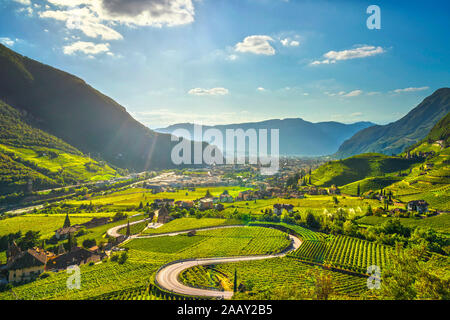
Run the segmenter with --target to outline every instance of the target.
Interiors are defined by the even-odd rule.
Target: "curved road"
[[[172,262],[167,264],[159,269],[156,274],[155,279],[156,284],[165,290],[185,295],[199,296],[229,299],[233,296],[233,291],[222,291],[210,289],[201,289],[183,285],[178,279],[180,273],[189,268],[200,265],[205,265],[246,261],[261,260],[282,257],[299,248],[302,243],[301,239],[290,234],[291,243],[286,249],[281,252],[276,254],[266,255],[238,256],[234,257],[225,257],[194,259],[190,259],[177,262]],[[174,236],[187,233],[191,231],[201,231],[225,228],[246,227],[242,225],[228,225],[226,226],[221,226],[201,228],[174,232],[140,236],[138,235],[131,236],[130,238],[149,238],[165,236]],[[117,231],[127,225],[126,224],[114,227],[108,230],[107,234],[113,237],[120,236]],[[131,224],[138,223],[146,220],[146,219],[130,223]]]
[[[223,291],[208,289],[201,289],[187,286],[179,282],[178,278],[182,271],[195,266],[245,261],[259,260],[275,258],[284,256],[290,252],[297,249],[302,243],[300,239],[294,236],[289,235],[292,241],[291,245],[282,252],[270,255],[248,256],[229,257],[219,258],[210,258],[186,260],[181,262],[171,263],[164,266],[157,272],[155,280],[157,285],[166,290],[186,295],[200,296],[230,299],[233,295],[233,291]]]

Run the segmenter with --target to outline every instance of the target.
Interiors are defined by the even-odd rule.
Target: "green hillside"
[[[394,156],[388,156],[381,154],[371,153],[367,153],[341,160],[337,160],[328,162],[312,172],[311,180],[314,185],[326,187],[333,185],[341,186],[353,183],[363,179],[368,179],[364,184],[381,184],[377,189],[387,185],[396,180],[396,175],[401,171],[408,170],[416,161]],[[375,176],[378,179],[374,180]]]
[[[390,155],[402,152],[408,147],[423,139],[438,121],[442,119],[450,110],[450,88],[442,88],[437,90],[431,95],[423,100],[420,104],[399,120],[386,125],[379,125],[370,127],[357,132],[354,136],[343,143],[335,155],[338,158],[343,158],[358,154],[376,152]],[[448,120],[441,125],[447,125],[448,131]]]
[[[0,100],[0,125],[2,129],[0,133],[0,194],[19,192],[27,190],[29,181],[33,182],[31,187],[36,190],[84,181],[101,180],[108,179],[116,175],[116,171],[106,164],[89,159],[78,150],[60,139],[30,125],[36,121],[26,113],[13,108]]]
[[[118,167],[140,171],[173,167],[171,159],[171,148],[178,142],[172,142],[170,135],[157,133],[151,130],[131,117],[124,107],[90,86],[83,80],[70,74],[43,64],[19,54],[0,44],[0,98],[14,108],[24,110],[30,115],[39,120],[39,127],[55,136],[60,138],[85,153],[89,153],[105,160]]]

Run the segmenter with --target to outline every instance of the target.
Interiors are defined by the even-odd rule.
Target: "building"
[[[428,211],[428,203],[424,200],[415,200],[413,201],[409,201],[407,204],[407,210],[410,211],[415,211],[419,213],[429,212]]]
[[[328,189],[328,193],[331,195],[340,195],[341,193],[340,189],[337,186],[333,185]]]
[[[101,260],[101,255],[95,252],[79,247],[73,247],[70,251],[63,254],[59,255],[52,259],[48,261],[47,266],[47,270],[60,270],[67,269],[67,267],[74,265],[81,265],[86,264],[92,262],[97,262]]]
[[[170,207],[174,205],[174,199],[169,199],[163,198],[165,199],[155,199],[152,205],[155,207],[160,208],[164,206],[166,206]]]
[[[55,231],[55,236],[57,240],[63,240],[69,238],[69,235],[75,233],[82,228],[81,227],[80,225],[75,225],[73,226],[72,226],[60,228],[59,229]]]
[[[29,249],[23,252],[22,253],[19,248],[19,251],[12,256],[8,257],[8,262],[6,266],[6,270],[8,270],[8,281],[11,283],[34,280],[38,276],[45,271],[47,260],[47,256],[44,251],[37,249]]]
[[[194,206],[193,201],[183,201],[179,200],[181,201],[176,201],[175,203],[178,207],[186,209],[192,208]]]
[[[169,211],[166,206],[162,206],[159,210],[156,211],[157,217],[157,223],[159,223],[163,224],[168,222],[173,218],[169,216]]]
[[[233,202],[233,197],[229,194],[227,190],[225,190],[219,197],[219,201],[222,203],[229,203]]]
[[[291,212],[293,211],[294,206],[290,204],[274,204],[273,207],[273,212],[278,215],[281,215],[283,210],[285,210],[290,213]]]
[[[204,210],[213,209],[214,205],[214,204],[212,199],[201,199],[199,202],[199,208],[200,210]]]

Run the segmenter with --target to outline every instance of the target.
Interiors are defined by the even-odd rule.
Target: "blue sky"
[[[76,75],[123,105],[136,119],[153,128],[180,122],[215,124],[245,122],[276,118],[300,117],[313,122],[332,120],[341,122],[370,121],[382,124],[397,120],[438,88],[450,86],[449,1],[360,1],[229,0],[0,0],[0,41],[19,53]],[[381,30],[368,29],[366,8],[374,3],[381,9]]]

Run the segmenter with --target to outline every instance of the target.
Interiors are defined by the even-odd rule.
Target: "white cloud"
[[[364,58],[384,53],[386,51],[382,47],[378,46],[379,47],[365,45],[351,49],[339,51],[329,51],[322,56],[326,59],[320,60],[316,60],[311,63],[311,65],[315,65],[335,63],[337,61],[347,60],[359,58]]]
[[[344,97],[353,97],[358,96],[364,92],[361,90],[354,90],[346,94],[343,94]]]
[[[14,2],[19,3],[23,5],[31,5],[31,1],[29,0],[14,0]]]
[[[38,13],[41,18],[49,18],[65,22],[68,29],[76,29],[82,31],[87,36],[93,38],[99,37],[104,40],[119,40],[123,38],[122,35],[113,29],[103,24],[102,23],[101,19],[94,15],[90,9],[86,7],[78,8],[67,10],[49,10]]]
[[[345,91],[341,91],[337,93],[333,93],[326,91],[325,90],[324,94],[331,97],[337,96],[346,97],[355,97],[360,95],[364,92],[361,90],[354,90],[347,93]]]
[[[16,41],[8,37],[0,37],[0,43],[4,44],[5,45],[10,47],[14,46],[15,42]]]
[[[371,91],[373,92],[368,92],[367,95],[371,96],[381,94],[381,92],[375,91]]]
[[[271,46],[270,41],[274,41],[272,37],[265,35],[254,35],[246,37],[242,42],[237,43],[235,46],[235,51],[245,53],[251,53],[261,55],[273,55],[276,53],[275,49]]]
[[[262,87],[258,87],[257,90],[261,92],[267,91],[266,90],[266,89]]]
[[[361,112],[356,112],[349,115],[352,117],[360,117],[364,114]]]
[[[421,91],[429,89],[429,87],[428,86],[425,86],[421,87],[410,87],[401,89],[397,89],[393,90],[393,92],[398,93],[414,92]]]
[[[210,96],[223,95],[227,95],[229,92],[229,90],[225,88],[221,87],[218,87],[209,89],[201,88],[194,88],[188,91],[189,94],[199,96],[205,96],[209,95]]]
[[[291,40],[288,38],[284,38],[286,39],[281,39],[280,41],[283,46],[287,47],[291,46],[289,47],[296,47],[300,45],[300,42],[296,40]]]
[[[238,56],[237,58],[237,55],[232,54],[228,56],[227,57],[226,59],[230,61],[234,61],[237,60]]]
[[[47,19],[53,19],[65,22],[68,29],[74,29],[82,31],[87,36],[93,38],[99,37],[104,40],[119,40],[123,38],[121,34],[112,28],[116,25],[121,24],[129,26],[152,26],[156,27],[173,26],[188,24],[194,22],[195,9],[192,0],[93,0],[46,0],[52,6],[46,5],[44,10],[39,12],[39,17]]]
[[[71,55],[77,52],[81,52],[85,54],[90,56],[90,58],[93,58],[93,54],[94,55],[102,53],[108,53],[110,49],[109,48],[109,44],[107,43],[95,44],[91,42],[78,41],[71,44],[63,47],[63,52],[67,55]]]

